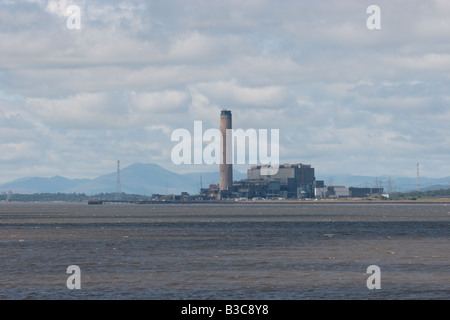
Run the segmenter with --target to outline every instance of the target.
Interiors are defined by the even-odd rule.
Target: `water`
[[[225,205],[198,204],[122,205],[91,206],[83,204],[18,204],[2,203],[0,209],[0,299],[260,299],[264,300],[333,299],[448,299],[450,295],[449,265],[450,247],[450,204],[342,204],[314,203],[288,204],[240,203]],[[366,285],[367,267],[374,264],[381,269],[381,290],[369,290]],[[65,272],[69,265],[78,265],[81,270],[81,290],[69,290],[65,284],[69,275]]]

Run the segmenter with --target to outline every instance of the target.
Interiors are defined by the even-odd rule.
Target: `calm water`
[[[318,203],[296,204],[247,204],[215,205],[205,204],[189,205],[113,205],[91,206],[79,204],[16,204],[2,203],[0,209],[0,299],[350,299],[450,299],[450,204],[330,204]],[[78,265],[81,270],[81,290],[69,290],[66,285],[68,265]],[[369,290],[366,285],[368,265],[378,265],[381,270],[381,290]]]

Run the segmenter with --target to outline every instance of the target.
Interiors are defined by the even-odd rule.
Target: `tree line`
[[[84,193],[45,193],[23,194],[10,194],[8,200],[8,195],[5,193],[0,195],[0,201],[15,201],[19,202],[50,201],[73,202],[86,202],[89,200],[116,200],[116,193],[101,193],[94,195],[87,195]],[[414,199],[412,200],[430,198],[450,198],[450,188],[445,189],[422,191],[414,191],[402,193],[398,192],[392,193],[390,196],[391,199]],[[128,201],[143,200],[150,200],[151,197],[144,195],[122,193],[119,194],[120,200]]]
[[[93,199],[98,200],[116,200],[116,193],[101,193],[94,195],[87,195],[84,193],[45,193],[23,194],[16,194],[12,193],[9,198],[9,201],[28,202],[43,201],[41,202],[50,201],[73,202],[86,202]],[[132,194],[121,193],[119,196],[120,200],[146,200],[150,198],[144,195]],[[6,201],[8,196],[5,194],[0,194],[0,201]]]
[[[391,198],[396,199],[411,199],[416,200],[414,199],[435,198],[449,198],[450,196],[450,188],[446,189],[433,190],[421,191],[414,191],[401,193],[401,192],[392,193]]]

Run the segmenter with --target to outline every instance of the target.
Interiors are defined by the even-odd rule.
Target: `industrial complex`
[[[220,116],[220,131],[222,136],[221,149],[220,180],[218,185],[212,184],[207,188],[201,188],[199,198],[202,200],[210,200],[239,199],[243,200],[254,199],[302,199],[325,198],[360,197],[375,196],[381,196],[383,193],[383,188],[361,188],[330,185],[325,187],[324,181],[315,179],[315,175],[314,168],[309,164],[304,164],[300,163],[279,165],[275,174],[269,175],[265,174],[270,169],[270,165],[262,165],[252,166],[247,172],[247,178],[237,181],[233,181],[233,169],[232,164],[227,163],[227,152],[231,152],[227,147],[227,129],[232,129],[232,115],[230,110],[222,110]]]

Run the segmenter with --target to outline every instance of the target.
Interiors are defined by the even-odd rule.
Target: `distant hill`
[[[130,194],[150,195],[155,193],[162,194],[179,194],[184,191],[193,194],[198,194],[201,182],[204,188],[219,182],[219,172],[202,172],[183,174],[178,174],[167,170],[156,164],[136,163],[122,169],[120,174],[121,184],[121,191]],[[93,179],[69,179],[59,176],[49,178],[39,177],[23,178],[10,182],[0,184],[0,192],[5,192],[11,189],[13,193],[29,194],[38,193],[84,193],[88,195],[103,193],[113,193],[116,189],[116,171]],[[330,178],[333,185],[341,185],[357,187],[374,186],[377,179],[379,184],[387,191],[387,182],[390,177],[384,176],[379,177],[344,175],[336,175],[331,177],[327,176],[316,176],[316,180],[324,180],[326,185],[330,184]],[[430,190],[445,189],[450,187],[450,177],[442,178],[428,178],[422,177],[420,181],[420,191]],[[416,190],[416,178],[391,177],[392,191],[405,192]],[[233,174],[233,179],[238,180],[246,178],[246,173],[242,173],[235,170]]]
[[[424,188],[420,188],[420,191],[423,192],[427,191],[442,190],[449,189],[450,187],[450,185],[446,184],[448,185],[431,185],[427,187]]]
[[[59,176],[49,178],[35,177],[27,178],[23,178],[10,182],[5,183],[0,185],[0,191],[6,191],[11,190],[15,193],[31,194],[34,193],[53,193],[64,192],[72,189],[76,187],[77,185],[85,183],[89,181],[88,179],[74,179],[72,180]]]
[[[121,169],[120,175],[121,185],[121,191],[127,193],[132,193],[146,195],[150,195],[154,193],[163,194],[179,194],[184,191],[193,194],[198,193],[197,182],[188,177],[174,173],[165,169],[158,165],[154,164],[149,164],[135,163],[125,168]],[[116,172],[100,176],[90,181],[78,185],[70,190],[73,192],[83,192],[88,194],[92,194],[100,192],[115,192],[116,188],[116,183],[117,177]]]
[[[182,192],[188,192],[191,194],[198,194],[200,187],[200,179],[202,182],[202,186],[206,188],[210,184],[217,184],[219,181],[219,172],[203,172],[183,174],[178,174],[167,170],[156,164],[136,163],[122,169],[120,173],[121,187],[121,191],[130,194],[150,195],[155,193],[160,194],[179,194]],[[90,195],[101,193],[114,193],[116,190],[116,182],[117,176],[115,172],[92,179],[69,179],[59,176],[49,178],[39,177],[23,178],[10,182],[0,184],[0,192],[5,192],[11,189],[13,193],[29,194],[38,193],[84,193]],[[246,177],[246,174],[234,171],[234,179],[238,180]]]
[[[120,173],[121,187],[121,192],[146,195],[150,195],[154,193],[165,194],[179,194],[184,191],[194,194],[198,194],[199,190],[199,180],[194,180],[194,176],[184,175],[177,174],[167,170],[156,164],[148,164],[136,163],[122,169]],[[82,193],[91,194],[116,192],[116,171],[93,179],[68,179],[63,177],[57,176],[50,178],[34,177],[20,179],[0,185],[0,191],[12,190],[13,193],[22,193],[26,194],[39,193]]]

